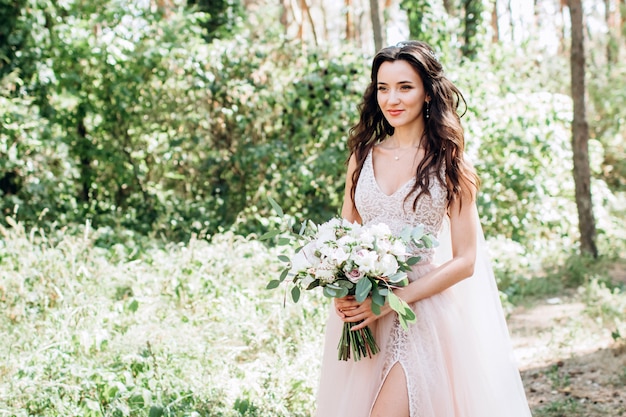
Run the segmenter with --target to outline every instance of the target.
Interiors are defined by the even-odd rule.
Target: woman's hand
[[[387,303],[381,308],[381,314],[377,315],[372,311],[371,306],[372,302],[371,297],[367,297],[361,304],[357,302],[354,296],[349,296],[341,298],[334,298],[336,312],[342,321],[356,323],[363,321],[351,329],[354,330],[358,330],[364,328],[390,312],[391,310]]]

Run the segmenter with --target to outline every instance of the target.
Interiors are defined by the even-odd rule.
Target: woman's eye
[[[378,91],[386,91],[387,89],[386,87],[380,86],[378,87]]]
[[[402,88],[400,89],[405,90],[409,90],[413,87],[406,85],[400,87]]]

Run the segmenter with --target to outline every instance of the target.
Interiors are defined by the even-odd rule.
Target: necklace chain
[[[403,153],[399,155],[395,152],[398,150],[403,150],[407,151],[411,149],[416,149],[418,152],[421,146],[420,145],[420,144],[409,147],[405,148],[402,148],[398,146],[397,148],[393,148],[394,154],[394,159],[395,161],[399,161],[401,157],[403,157],[408,152],[403,152]]]

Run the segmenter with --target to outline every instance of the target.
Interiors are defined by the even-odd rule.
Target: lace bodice
[[[416,210],[412,208],[415,193],[405,200],[416,180],[411,179],[392,194],[388,195],[381,190],[375,178],[371,150],[365,161],[358,180],[355,195],[355,204],[364,224],[373,223],[384,223],[388,225],[393,233],[399,234],[405,227],[423,224],[427,233],[437,236],[446,212],[446,198],[447,192],[443,185],[438,180],[434,179],[430,182],[430,196],[425,194],[420,197],[417,203]],[[422,257],[422,262],[431,262],[434,253],[434,249],[414,248],[413,253]]]

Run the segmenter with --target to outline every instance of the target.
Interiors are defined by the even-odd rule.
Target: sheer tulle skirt
[[[381,349],[377,355],[357,361],[337,361],[337,347],[343,323],[330,306],[318,398],[317,417],[368,417],[381,387],[391,367],[398,362],[406,375],[411,417],[529,417],[530,413],[514,358],[497,291],[489,263],[482,252],[478,257],[474,275],[443,292],[413,304],[417,319],[408,332],[401,328],[394,313],[390,313],[370,326]],[[416,265],[410,276],[411,280],[417,279],[435,267],[432,263]],[[446,257],[446,237],[439,236],[442,243],[440,256]],[[483,241],[480,235],[481,251]]]

